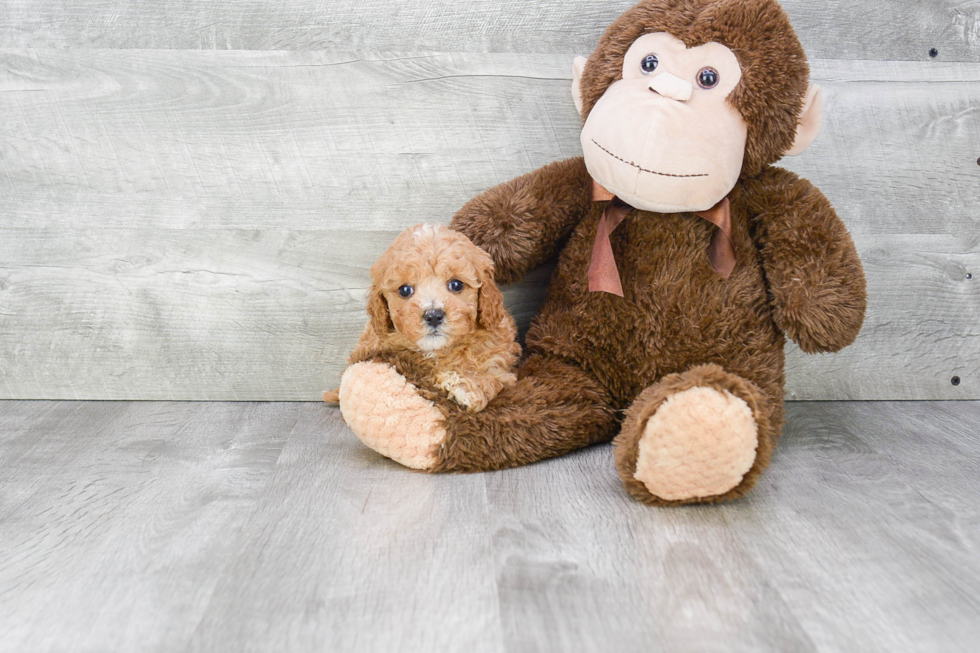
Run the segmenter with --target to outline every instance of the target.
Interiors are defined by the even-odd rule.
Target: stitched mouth
[[[612,157],[620,161],[638,169],[643,172],[660,176],[676,178],[686,178],[705,177],[710,176],[707,174],[697,174],[683,175],[664,173],[646,169],[638,165],[631,161],[627,161],[611,152],[592,138],[592,142],[598,147]]]

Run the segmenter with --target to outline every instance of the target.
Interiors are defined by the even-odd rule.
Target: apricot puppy
[[[504,307],[502,294],[493,279],[493,262],[489,255],[461,234],[441,225],[420,224],[403,231],[372,268],[367,303],[369,319],[358,343],[348,359],[351,365],[388,353],[411,354],[414,366],[422,370],[430,386],[445,391],[452,400],[470,412],[479,412],[505,387],[516,383],[514,369],[521,351],[516,339],[516,324]],[[339,392],[324,392],[324,402],[339,403]]]

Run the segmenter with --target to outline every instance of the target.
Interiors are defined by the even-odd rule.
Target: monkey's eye
[[[705,67],[700,70],[697,76],[697,81],[700,87],[704,89],[710,89],[716,87],[720,80],[719,73],[714,69],[710,67]]]
[[[453,279],[448,282],[448,287],[450,291],[454,293],[458,293],[462,292],[465,286],[463,282],[457,279]]]
[[[402,285],[398,290],[399,296],[406,299],[410,297],[414,294],[414,290],[413,286],[409,285]]]
[[[644,74],[649,74],[656,70],[659,64],[659,60],[656,54],[649,54],[641,61],[641,69]]]

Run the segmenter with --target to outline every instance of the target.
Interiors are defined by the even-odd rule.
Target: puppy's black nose
[[[424,312],[423,317],[424,321],[432,327],[437,327],[444,321],[445,313],[443,309],[431,309]]]

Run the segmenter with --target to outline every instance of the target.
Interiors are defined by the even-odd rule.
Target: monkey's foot
[[[629,411],[621,433],[616,439],[616,458],[622,480],[628,491],[641,501],[660,505],[680,503],[709,502],[734,498],[747,492],[767,462],[770,448],[768,434],[761,434],[759,406],[765,399],[754,385],[713,365],[704,365],[682,374],[667,377],[641,394]]]
[[[350,366],[342,376],[339,394],[340,406],[344,419],[359,439],[371,449],[409,468],[420,470],[431,470],[437,461],[437,453],[446,436],[443,416],[432,402],[420,396],[416,388],[390,365],[372,362],[362,362]]]
[[[634,475],[653,495],[672,501],[721,495],[738,485],[754,461],[758,442],[757,429],[751,410],[743,400],[726,391],[720,392],[712,388],[695,387],[670,396],[648,421],[640,438]]]

